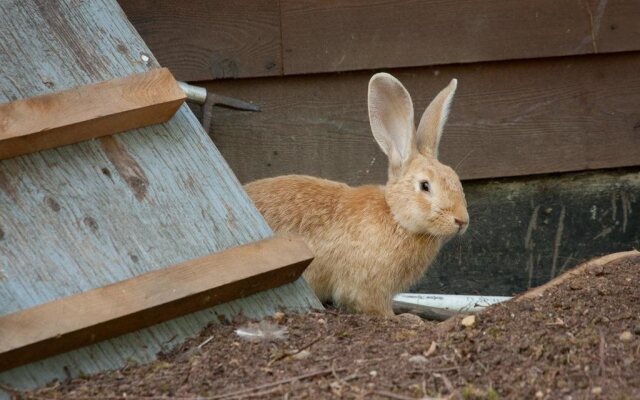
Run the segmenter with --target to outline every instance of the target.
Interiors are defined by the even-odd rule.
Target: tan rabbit
[[[411,97],[401,83],[388,73],[377,73],[369,82],[368,102],[370,123],[374,137],[389,161],[387,186],[368,186],[352,187],[345,184],[308,176],[292,175],[263,179],[248,184],[244,187],[274,231],[296,232],[304,237],[316,257],[303,275],[322,302],[329,301],[350,311],[393,316],[392,295],[408,288],[422,276],[447,240],[465,231],[469,221],[465,198],[460,180],[454,171],[437,160],[437,149],[457,83],[455,79],[433,100],[423,115],[416,132]]]

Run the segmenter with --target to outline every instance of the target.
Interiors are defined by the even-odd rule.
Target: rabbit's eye
[[[430,190],[430,186],[428,181],[424,181],[420,182],[420,188],[422,191],[429,192]]]

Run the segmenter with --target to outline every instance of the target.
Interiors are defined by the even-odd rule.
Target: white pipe
[[[445,319],[456,314],[467,313],[475,313],[480,311],[488,306],[509,300],[512,297],[504,296],[486,296],[464,295],[423,294],[423,293],[401,293],[393,297],[394,308],[414,310],[433,319]]]
[[[207,89],[202,87],[191,85],[185,82],[177,81],[179,86],[185,93],[188,99],[199,104],[204,104],[207,98]]]

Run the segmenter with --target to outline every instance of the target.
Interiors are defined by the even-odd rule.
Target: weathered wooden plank
[[[460,81],[441,146],[442,160],[456,168],[463,179],[473,179],[638,165],[640,161],[640,74],[640,52],[630,53],[438,67],[392,70],[393,74],[405,84],[412,95],[419,116],[436,93],[455,77]],[[309,174],[356,184],[386,181],[386,160],[371,136],[366,107],[366,91],[371,72],[351,73],[233,81],[213,81],[206,85],[213,91],[255,101],[262,109],[262,113],[241,113],[215,109],[211,136],[242,182],[265,177],[290,173]]]
[[[572,55],[640,50],[640,2],[633,0],[618,0],[609,2],[604,0],[570,1],[542,0],[488,0],[480,2],[473,0],[430,0],[426,1],[404,0],[304,0],[282,0],[283,67],[285,74],[295,74],[429,65]]]
[[[0,317],[0,372],[12,368],[153,325],[209,307],[293,282],[298,278],[313,259],[313,255],[302,239],[294,235],[281,235],[142,274],[133,278]]]
[[[640,248],[640,171],[636,168],[619,171],[602,171],[486,181],[472,181],[464,183],[471,223],[466,234],[449,242],[441,251],[436,261],[414,290],[427,293],[498,295],[512,296],[541,285],[584,261],[607,254]]]
[[[192,0],[187,3],[171,0],[118,0],[129,19],[163,66],[170,68],[178,79],[191,81],[212,79],[278,75],[282,74],[280,31],[280,14],[277,0],[239,0],[234,1],[214,0]]]
[[[104,136],[159,123],[165,122],[173,116],[186,97],[169,71],[164,68],[151,70],[147,72],[45,95],[0,104],[0,160]]]
[[[183,105],[173,118],[166,123],[129,132],[0,161],[0,316],[136,276],[142,273],[271,236],[272,232],[253,206],[225,162],[187,106]],[[158,67],[158,63],[124,16],[114,0],[70,1],[35,1],[14,0],[0,2],[0,101],[11,101],[142,72]],[[240,313],[253,317],[267,315],[283,307],[300,310],[321,306],[302,279],[294,283],[199,312],[0,374],[0,382],[19,388],[35,386],[56,378],[120,367],[129,362],[143,362],[154,358],[157,352],[169,349],[213,321]]]

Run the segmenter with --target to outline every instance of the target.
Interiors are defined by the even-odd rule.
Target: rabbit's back
[[[287,175],[255,181],[245,185],[245,189],[271,228],[278,232],[294,232],[306,236],[327,227],[337,214],[340,200],[344,193],[349,187],[345,184],[309,176],[297,175]]]

